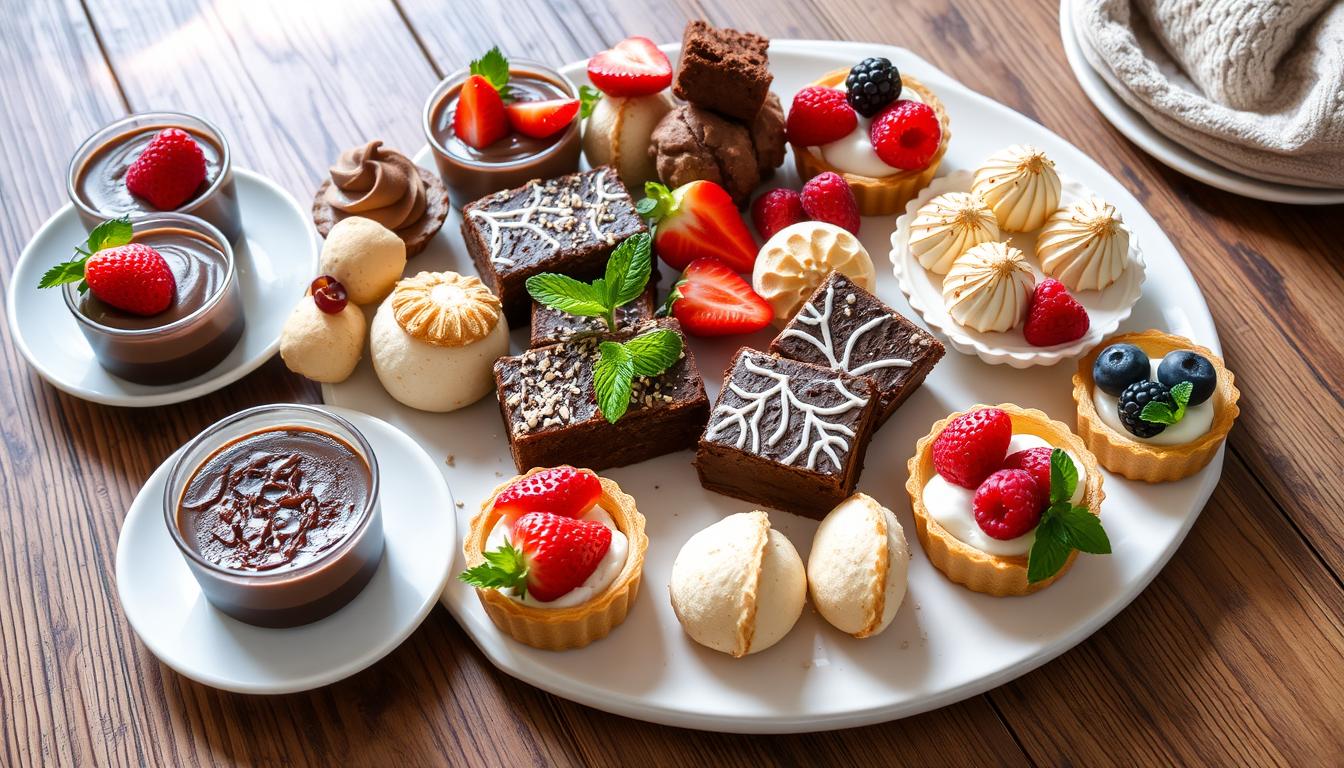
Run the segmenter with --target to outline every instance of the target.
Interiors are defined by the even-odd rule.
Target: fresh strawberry
[[[595,55],[588,61],[587,72],[591,83],[608,96],[621,97],[645,96],[659,92],[671,84],[673,73],[672,67],[667,57],[654,42],[644,37],[629,37],[611,48]]]
[[[718,336],[751,333],[766,327],[773,321],[773,309],[752,288],[745,280],[722,262],[711,258],[702,258],[692,262],[675,285],[665,305],[687,333],[697,336]]]
[[[543,470],[516,480],[499,493],[494,502],[494,509],[510,519],[515,519],[529,512],[546,512],[579,519],[598,502],[602,493],[602,487],[599,479],[592,471],[565,466]]]
[[[962,415],[948,423],[934,441],[932,446],[934,468],[946,481],[973,490],[989,475],[1002,466],[1012,434],[1011,418],[999,408],[982,408]]]
[[[691,182],[671,191],[662,184],[650,182],[645,185],[646,197],[637,204],[637,212],[655,223],[654,247],[664,262],[675,269],[684,269],[693,261],[704,257],[716,258],[739,273],[751,273],[757,254],[757,246],[742,216],[726,191],[716,183],[702,180]]]
[[[814,86],[802,89],[795,95],[786,122],[786,132],[789,141],[802,146],[816,146],[836,141],[848,135],[858,125],[858,117],[855,111],[847,102],[845,92],[838,89]]]
[[[847,230],[855,235],[859,233],[861,222],[856,200],[848,184],[839,174],[828,171],[815,176],[804,185],[801,194],[801,205],[809,218],[833,224]]]
[[[806,219],[799,193],[791,189],[779,188],[767,192],[757,197],[752,206],[752,220],[759,235],[767,240],[781,229]]]
[[[174,300],[176,284],[174,275],[162,255],[148,245],[132,242],[133,228],[127,217],[104,222],[93,229],[85,245],[76,248],[77,258],[52,267],[40,279],[39,288],[48,288],[78,281],[80,293],[90,289],[94,296],[108,305],[136,315],[151,316],[166,310]]]
[[[586,582],[611,546],[612,530],[600,522],[573,518],[548,512],[529,512],[512,523],[509,541],[497,549],[483,553],[486,562],[468,569],[458,576],[460,580],[479,588],[514,589],[522,597],[529,595],[541,602],[551,602]]]
[[[1023,330],[1027,343],[1040,347],[1047,347],[1074,341],[1084,336],[1090,327],[1090,320],[1085,308],[1072,297],[1063,284],[1053,278],[1046,278],[1036,285]]]
[[[1009,540],[1022,536],[1034,529],[1040,521],[1048,497],[1042,495],[1036,480],[1028,472],[1018,469],[1003,469],[993,473],[978,486],[973,497],[973,515],[980,528],[990,537],[1000,540]]]
[[[482,149],[508,135],[509,124],[503,101],[498,91],[483,75],[470,75],[462,85],[453,119],[454,134],[463,142],[476,149]]]
[[[883,163],[902,170],[915,170],[927,167],[941,141],[942,130],[936,115],[928,105],[910,100],[897,100],[882,111],[870,124],[870,139],[876,153]]]
[[[535,138],[546,138],[567,127],[579,111],[580,103],[579,99],[554,99],[542,101],[516,102],[508,104],[505,109],[509,123],[516,132]]]
[[[158,210],[175,210],[191,199],[206,177],[206,160],[200,147],[188,132],[177,128],[167,128],[157,133],[127,169],[125,178],[128,191],[146,200]]]
[[[1015,452],[1006,458],[1001,468],[1006,469],[1020,469],[1029,473],[1036,482],[1043,498],[1048,498],[1050,493],[1051,461],[1052,449],[1048,447],[1038,447]]]

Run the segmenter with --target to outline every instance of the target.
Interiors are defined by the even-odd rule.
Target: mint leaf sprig
[[[608,262],[604,277],[587,284],[568,276],[554,273],[541,273],[528,278],[525,285],[532,298],[542,304],[572,315],[603,318],[609,330],[616,330],[615,312],[619,307],[636,299],[644,292],[652,271],[651,238],[646,232],[626,238],[613,252]]]
[[[459,580],[470,585],[487,589],[514,589],[519,598],[525,598],[528,571],[527,562],[522,551],[506,540],[500,548],[482,553],[485,562],[461,572],[458,576]]]
[[[589,85],[583,85],[579,87],[580,109],[579,115],[581,119],[585,119],[590,116],[598,101],[600,101],[603,95],[601,91]]]
[[[1140,420],[1155,424],[1173,425],[1180,422],[1183,418],[1193,390],[1193,384],[1189,381],[1183,381],[1176,384],[1170,391],[1171,396],[1176,405],[1174,409],[1166,403],[1153,401],[1146,404],[1140,414]]]
[[[483,76],[496,90],[505,103],[514,100],[508,83],[510,78],[510,70],[507,58],[503,55],[498,46],[494,46],[479,59],[473,60],[469,66],[470,74]]]
[[[1044,512],[1036,529],[1035,540],[1028,554],[1028,583],[1036,583],[1051,578],[1063,568],[1073,550],[1096,554],[1111,554],[1111,543],[1098,517],[1092,514],[1087,507],[1072,504],[1071,499],[1077,488],[1079,480],[1076,468],[1065,451],[1056,447],[1051,453],[1050,504]]]
[[[81,295],[89,289],[85,277],[85,270],[88,260],[98,251],[121,246],[130,243],[133,237],[133,228],[128,215],[102,222],[91,231],[85,243],[75,247],[76,258],[53,266],[43,274],[39,281],[39,288],[49,288],[79,281],[78,291]]]
[[[681,358],[683,350],[682,337],[670,329],[657,329],[637,336],[625,342],[604,341],[599,346],[599,357],[594,368],[594,386],[599,409],[608,422],[615,423],[624,415],[629,406],[635,377],[654,377],[663,373]]]

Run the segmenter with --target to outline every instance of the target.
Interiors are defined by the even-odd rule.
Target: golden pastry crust
[[[618,529],[627,537],[629,548],[625,565],[610,585],[592,599],[578,605],[562,608],[541,608],[518,602],[498,590],[477,588],[476,592],[486,613],[500,630],[520,642],[539,649],[556,651],[582,647],[606,636],[625,619],[638,594],[648,541],[645,531],[645,518],[638,512],[634,499],[623,492],[615,481],[599,477],[602,488],[599,504],[609,513]],[[480,512],[473,516],[463,546],[467,568],[484,563],[484,545],[499,516],[494,509],[494,501],[505,488],[517,480],[545,470],[535,467],[527,473],[510,479],[499,485],[482,504]]]
[[[933,466],[932,443],[950,421],[972,411],[993,407],[1006,411],[1012,422],[1014,434],[1033,434],[1071,453],[1084,465],[1086,476],[1082,505],[1098,517],[1104,497],[1103,480],[1097,461],[1078,436],[1074,435],[1064,423],[1050,419],[1044,412],[1008,404],[992,406],[977,404],[966,411],[954,413],[934,424],[927,435],[918,441],[915,454],[908,462],[909,477],[905,486],[911,499],[917,536],[930,562],[951,580],[977,592],[997,597],[1028,595],[1051,585],[1072,567],[1078,553],[1072,551],[1063,567],[1052,577],[1033,584],[1027,582],[1027,556],[993,556],[966,544],[955,537],[930,516],[922,498],[924,486],[937,473]]]
[[[886,600],[886,584],[891,555],[888,545],[888,532],[886,516],[879,507],[874,516],[874,529],[873,573],[870,585],[871,594],[870,611],[866,625],[861,631],[854,633],[854,637],[862,639],[873,635],[881,629]]]
[[[946,152],[951,136],[950,121],[943,105],[933,92],[916,79],[902,74],[903,90],[912,91],[934,111],[941,128],[941,138],[938,146],[926,167],[918,170],[900,171],[881,178],[873,178],[840,171],[804,147],[794,144],[793,153],[799,177],[805,181],[821,173],[829,171],[839,173],[848,183],[855,196],[861,216],[888,215],[903,211],[907,203],[931,182]],[[810,83],[814,86],[835,87],[844,82],[850,70],[837,69]]]
[[[1238,401],[1240,394],[1231,371],[1227,369],[1222,359],[1207,348],[1196,344],[1186,338],[1156,329],[1118,335],[1105,340],[1079,360],[1073,379],[1073,395],[1077,408],[1077,431],[1104,467],[1131,480],[1156,483],[1178,480],[1196,473],[1208,464],[1225,440],[1239,413]],[[1213,394],[1214,418],[1208,432],[1193,442],[1172,446],[1159,446],[1133,440],[1109,427],[1097,413],[1093,399],[1095,384],[1092,371],[1095,360],[1106,347],[1118,343],[1134,344],[1155,360],[1174,350],[1190,350],[1207,358],[1214,366],[1217,376],[1217,385]]]
[[[451,272],[421,272],[417,275],[399,280],[391,295],[391,308],[398,325],[410,336],[436,346],[461,347],[486,338],[499,322],[501,302],[478,278]]]

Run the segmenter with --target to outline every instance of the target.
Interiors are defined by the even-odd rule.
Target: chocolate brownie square
[[[688,22],[684,32],[682,52],[672,91],[681,99],[749,123],[755,118],[766,98],[772,79],[768,66],[769,39],[755,34],[724,28],[716,28],[701,20]]]
[[[607,421],[596,404],[592,373],[603,339],[622,341],[649,330],[664,328],[682,333],[675,319],[662,319],[616,334],[577,337],[569,341],[528,350],[517,356],[499,358],[494,368],[499,403],[517,471],[567,464],[598,470],[627,465],[694,446],[708,418],[709,404],[702,380],[688,345],[681,359],[658,377],[635,378],[629,410],[614,424]]]
[[[872,380],[742,347],[735,356],[699,444],[695,464],[702,485],[709,490],[818,519],[853,492],[862,468],[867,446],[878,417],[879,390]]]
[[[521,187],[497,192],[462,207],[462,235],[481,279],[501,299],[510,327],[518,327],[528,322],[531,303],[525,284],[528,277],[543,272],[557,272],[581,279],[594,279],[603,273],[611,252],[624,239],[648,229],[635,210],[634,201],[612,167],[600,166],[591,170],[546,180],[534,180]]]
[[[603,334],[608,330],[604,318],[575,316],[533,301],[531,320],[530,347],[540,347],[568,340],[583,335]],[[615,314],[617,331],[628,330],[654,319],[656,309],[655,286],[656,278],[652,278],[647,289],[635,300],[618,308]]]
[[[921,383],[945,353],[943,344],[838,271],[833,271],[817,289],[785,328],[772,342],[769,349],[776,355],[875,379],[881,393],[878,426],[884,423]]]

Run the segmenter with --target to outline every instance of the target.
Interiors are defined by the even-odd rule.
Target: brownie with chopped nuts
[[[736,353],[700,441],[694,464],[705,489],[819,520],[853,492],[863,467],[865,453],[878,417],[881,393],[872,378],[852,376],[841,371],[779,357],[745,347]]]
[[[500,298],[510,327],[519,327],[528,322],[531,301],[524,284],[531,275],[552,271],[587,281],[602,275],[611,252],[620,242],[635,234],[648,231],[643,219],[635,212],[634,201],[612,167],[603,165],[588,171],[542,180],[534,180],[521,187],[497,192],[462,207],[462,236],[481,280]]]
[[[700,19],[688,23],[684,31],[682,48],[678,70],[673,86],[675,95],[686,101],[751,124],[764,103],[772,80],[768,58],[769,39],[759,35],[726,28],[715,28]]]
[[[881,392],[878,426],[884,423],[921,383],[945,353],[943,345],[931,335],[838,271],[832,271],[770,345],[769,351],[777,355],[874,379]]]
[[[516,468],[522,473],[532,468],[566,464],[597,470],[636,463],[660,455],[694,447],[708,417],[709,403],[702,379],[683,334],[683,357],[659,376],[635,378],[629,409],[615,424],[608,422],[597,406],[593,382],[593,372],[601,340],[624,341],[647,331],[662,328],[682,333],[678,321],[669,318],[648,322],[632,329],[611,334],[579,336],[557,344],[530,349],[517,356],[499,358],[494,367],[498,399]]]
[[[608,330],[604,318],[575,316],[533,301],[529,347],[539,347],[567,340],[583,335],[602,334]],[[655,318],[656,306],[655,276],[643,293],[633,301],[618,308],[615,314],[617,330],[628,330]]]

